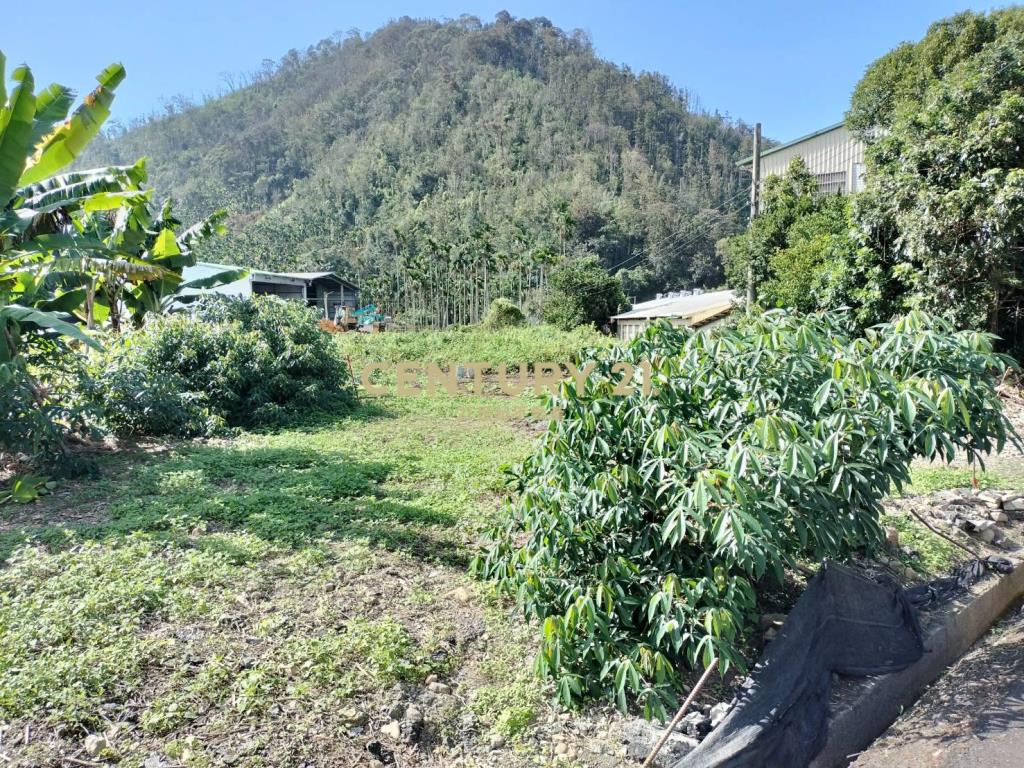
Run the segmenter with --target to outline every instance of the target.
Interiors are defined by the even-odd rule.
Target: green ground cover
[[[364,748],[345,734],[352,708],[375,716],[396,684],[420,684],[431,673],[466,691],[450,718],[471,710],[480,730],[515,737],[533,719],[543,697],[529,670],[529,639],[464,575],[475,534],[500,500],[502,465],[521,458],[532,437],[520,399],[459,397],[367,401],[352,416],[228,440],[177,444],[162,453],[115,453],[101,458],[101,478],[67,485],[39,504],[0,508],[0,543],[5,564],[0,573],[0,723],[29,724],[37,735],[23,754],[30,763],[76,752],[86,732],[114,730],[109,756],[136,765],[154,751],[188,764],[291,765]],[[452,723],[437,715],[435,739]],[[492,639],[492,651],[477,645],[481,633]]]

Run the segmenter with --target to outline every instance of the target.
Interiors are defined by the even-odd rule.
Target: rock
[[[712,729],[718,726],[719,723],[724,720],[731,707],[728,703],[723,702],[712,706],[709,713],[710,719],[710,724]]]
[[[109,744],[107,740],[103,735],[97,734],[88,734],[84,741],[84,748],[87,754],[91,757],[97,757],[105,750],[109,748]]]
[[[662,735],[662,729],[655,724],[637,719],[630,722],[623,728],[622,737],[625,748],[625,756],[638,761],[644,760]],[[672,732],[652,764],[660,768],[668,768],[695,748],[699,742],[685,735]]]
[[[327,581],[324,585],[324,592],[332,592],[336,591],[337,587],[336,583],[332,581]]]
[[[339,716],[344,723],[349,726],[356,726],[365,725],[368,721],[368,715],[364,712],[355,708],[346,708],[339,711]]]
[[[760,625],[762,629],[767,629],[771,627],[780,627],[784,622],[786,618],[786,614],[776,613],[766,613],[761,615],[760,620]]]
[[[432,693],[439,694],[448,694],[452,691],[449,685],[435,681],[429,684],[428,688]]]
[[[472,595],[470,591],[464,587],[458,587],[453,593],[454,598],[460,603],[465,604],[469,603],[472,599]]]
[[[994,522],[990,520],[969,519],[966,523],[966,530],[976,536],[982,541],[986,543],[991,543],[1000,537],[1000,533]]]
[[[389,717],[393,720],[400,720],[406,715],[406,704],[403,702],[396,702],[389,707],[388,712]]]
[[[377,762],[387,765],[392,765],[395,761],[393,751],[385,747],[378,741],[374,740],[367,743],[366,750],[374,757]]]
[[[1024,497],[1018,496],[1008,500],[1004,499],[1002,508],[1006,511],[1019,512],[1024,511]]]
[[[415,725],[421,725],[424,721],[424,716],[421,710],[414,706],[409,706],[405,712],[405,719],[409,722]]]
[[[916,570],[909,566],[904,569],[903,574],[905,579],[912,580],[918,577]]]
[[[899,549],[899,545],[900,543],[898,530],[892,527],[887,527],[885,530],[886,547],[891,551],[895,551]]]
[[[677,726],[677,730],[684,733],[692,738],[701,739],[711,729],[709,717],[699,711],[693,711],[684,716]]]
[[[989,513],[989,517],[993,522],[1000,523],[1006,523],[1010,520],[1007,514],[1001,510],[993,510]]]
[[[392,741],[397,742],[401,740],[402,734],[401,722],[394,720],[381,727],[381,734],[387,737]]]
[[[555,745],[554,750],[554,755],[565,755],[568,750],[567,744],[563,742],[560,742]]]
[[[490,736],[488,743],[490,749],[494,750],[502,748],[506,742],[505,737],[499,734],[494,734]]]
[[[778,635],[778,630],[774,627],[769,627],[764,633],[763,637],[766,644],[770,642]]]
[[[429,686],[433,683],[438,682],[438,675],[434,674],[429,674],[425,680],[425,685]]]
[[[142,764],[142,768],[167,768],[168,765],[159,754],[151,753]],[[232,757],[224,758],[225,763],[229,763]]]
[[[1002,498],[999,494],[986,490],[981,492],[976,496],[988,507],[994,509],[1000,509],[1002,505]]]

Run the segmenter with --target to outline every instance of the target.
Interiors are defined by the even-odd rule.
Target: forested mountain
[[[626,292],[642,298],[653,290],[720,283],[722,273],[714,255],[715,240],[743,226],[747,185],[734,163],[750,145],[747,126],[691,108],[688,95],[657,74],[637,74],[597,58],[584,33],[565,33],[544,19],[522,20],[502,13],[489,25],[469,16],[446,22],[400,19],[369,35],[323,41],[302,54],[295,51],[225,95],[198,106],[185,105],[96,141],[85,163],[126,162],[149,156],[150,183],[162,195],[173,195],[186,222],[224,206],[229,208],[231,235],[204,247],[203,259],[283,269],[329,267],[359,280],[394,313],[431,316],[442,324],[476,319],[489,299],[504,294],[532,308],[552,266],[565,258],[594,253],[612,270],[627,269]]]

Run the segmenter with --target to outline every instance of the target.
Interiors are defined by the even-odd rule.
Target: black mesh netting
[[[776,638],[768,645],[737,703],[716,729],[694,750],[672,768],[799,768],[808,764],[825,743],[832,673],[857,676],[882,674],[899,670],[918,660],[923,654],[922,635],[915,608],[946,600],[984,572],[981,563],[969,564],[951,577],[906,590],[887,577],[872,579],[843,566],[826,562],[814,576],[788,616]],[[1004,564],[992,562],[987,565],[1002,571]]]

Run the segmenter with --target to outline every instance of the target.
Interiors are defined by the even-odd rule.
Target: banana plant
[[[145,164],[66,172],[108,118],[116,89],[126,75],[123,66],[114,63],[97,76],[98,85],[69,116],[74,99],[73,91],[55,83],[36,93],[32,70],[22,65],[11,72],[12,89],[6,90],[6,59],[0,51],[0,369],[0,377],[12,376],[23,346],[31,337],[57,335],[93,343],[74,323],[74,313],[88,296],[77,282],[101,261],[112,264],[120,257],[102,242],[77,235],[70,218],[75,211],[119,208],[125,195],[138,194],[139,186],[145,179]],[[77,261],[82,268],[75,272],[67,268]]]
[[[119,263],[132,268],[115,271],[95,271],[89,286],[86,310],[89,324],[106,321],[114,331],[120,330],[125,314],[137,328],[149,313],[164,313],[189,300],[187,289],[207,288],[237,280],[246,274],[246,270],[229,270],[195,281],[183,282],[183,269],[196,264],[195,249],[203,240],[225,233],[226,211],[220,210],[181,232],[181,221],[174,216],[171,200],[165,201],[157,215],[150,210],[150,190],[123,196],[121,205],[115,210],[83,214],[74,221],[82,237],[103,243],[110,253],[122,254],[126,258]]]

